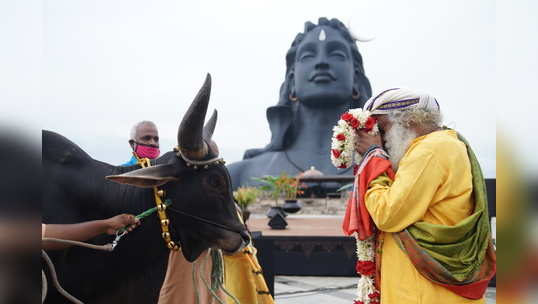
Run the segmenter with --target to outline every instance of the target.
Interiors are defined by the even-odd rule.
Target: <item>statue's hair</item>
[[[350,108],[362,107],[365,101],[371,96],[372,92],[370,84],[365,74],[361,55],[356,44],[356,40],[342,22],[335,18],[329,20],[324,17],[320,17],[317,25],[309,21],[305,22],[304,32],[297,34],[286,55],[286,73],[285,80],[281,87],[279,105],[289,105],[290,84],[293,80],[294,74],[294,68],[296,60],[296,53],[298,47],[308,33],[320,26],[329,26],[339,32],[349,44],[353,61],[354,69],[354,83],[358,83],[361,96],[360,100],[353,100],[350,105]]]
[[[156,126],[154,122],[145,120],[143,121],[138,122],[131,128],[130,135],[129,139],[132,140],[136,140],[136,134],[139,127],[143,125],[148,124],[153,125],[156,129]]]
[[[389,119],[394,123],[398,123],[407,128],[409,128],[414,125],[422,128],[426,130],[434,130],[442,126],[442,115],[440,111],[431,111],[426,109],[420,108],[410,108],[412,109],[398,111],[388,114]]]

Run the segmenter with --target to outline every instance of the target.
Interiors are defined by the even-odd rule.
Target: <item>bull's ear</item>
[[[171,181],[177,180],[177,169],[171,164],[165,164],[161,165],[158,165],[146,168],[139,169],[132,171],[119,175],[114,175],[106,176],[106,179],[122,184],[126,184],[131,185],[138,187],[145,188],[149,188],[159,186]]]

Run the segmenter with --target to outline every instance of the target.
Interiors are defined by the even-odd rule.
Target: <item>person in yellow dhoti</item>
[[[359,153],[363,154],[373,150],[386,148],[390,157],[388,167],[393,169],[380,175],[369,183],[364,198],[365,205],[378,231],[381,250],[380,283],[381,304],[428,303],[485,303],[483,296],[488,283],[495,272],[495,256],[490,235],[484,182],[477,160],[469,146],[456,131],[441,128],[441,115],[439,105],[432,96],[397,88],[388,90],[370,99],[365,106],[377,120],[382,134],[373,136],[359,130],[356,147]]]
[[[220,288],[212,293],[205,284],[211,285],[211,275],[213,263],[208,249],[193,263],[189,263],[183,256],[181,252],[171,252],[168,263],[168,267],[165,279],[161,288],[158,304],[217,304],[221,303],[234,304],[273,304],[274,302],[264,279],[261,268],[256,257],[257,252],[254,246],[250,245],[234,255],[224,255],[224,289]]]
[[[258,250],[251,244],[239,252],[232,255],[224,255],[224,268],[225,272],[224,281],[224,285],[227,291],[237,299],[240,304],[273,304],[274,302],[263,276],[262,269],[258,262],[256,255]],[[227,304],[237,304],[231,297],[227,297]],[[238,207],[238,217],[243,223],[243,220]]]
[[[234,255],[224,257],[225,265],[225,287],[240,303],[259,304],[273,304],[274,302],[264,279],[261,268],[256,257],[257,250],[251,245],[246,248],[242,251]],[[228,296],[226,304],[235,304],[235,302]]]

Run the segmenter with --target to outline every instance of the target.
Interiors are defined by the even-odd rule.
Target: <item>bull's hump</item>
[[[42,160],[66,165],[70,164],[74,165],[83,163],[91,160],[91,157],[78,146],[67,138],[57,133],[43,129],[42,134]]]

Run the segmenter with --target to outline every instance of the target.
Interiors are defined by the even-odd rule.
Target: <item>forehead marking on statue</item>
[[[324,29],[322,27],[319,33],[319,36],[318,37],[319,41],[325,41],[326,39],[326,33]]]

